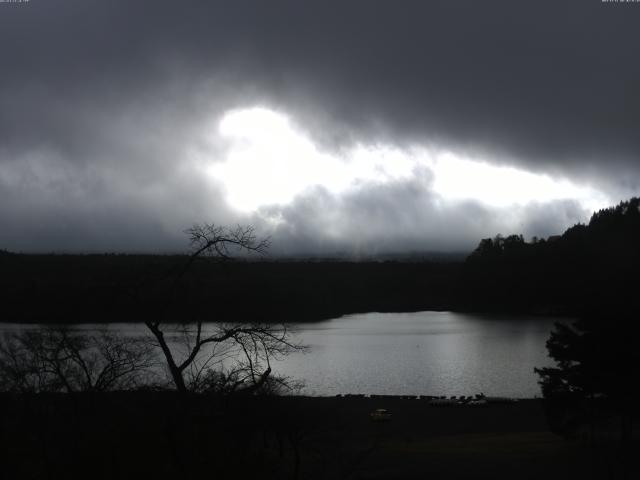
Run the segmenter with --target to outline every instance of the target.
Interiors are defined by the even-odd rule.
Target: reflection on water
[[[387,313],[374,313],[351,315],[311,325],[297,325],[299,339],[310,347],[310,353],[293,355],[278,364],[278,372],[306,381],[304,393],[316,395],[331,395],[340,393],[461,395],[480,393],[521,397],[532,397],[541,394],[533,368],[552,364],[546,353],[545,343],[554,324],[552,319],[473,315],[448,312]]]
[[[316,323],[295,325],[297,340],[310,347],[308,353],[295,353],[273,364],[275,372],[306,382],[302,393],[312,395],[334,395],[339,393],[465,395],[480,393],[518,397],[532,397],[541,394],[533,368],[552,364],[546,353],[545,343],[553,326],[553,319],[464,314],[448,312],[386,313],[374,313],[351,315]],[[89,332],[102,331],[114,331],[133,336],[148,335],[143,324],[91,325],[72,328]],[[31,327],[1,324],[0,331]]]

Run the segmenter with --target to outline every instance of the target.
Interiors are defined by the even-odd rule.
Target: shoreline
[[[550,432],[541,399],[478,407],[435,408],[424,402],[398,398],[281,396],[277,397],[214,397],[203,395],[180,395],[174,392],[151,392],[139,391],[81,395],[0,395],[0,417],[8,443],[5,470],[17,478],[85,478],[97,463],[103,469],[100,478],[143,478],[170,479],[201,476],[214,472],[224,478],[292,478],[294,470],[299,470],[299,478],[352,478],[371,479],[394,478],[485,478],[477,472],[486,470],[486,478],[568,478],[566,472],[584,472],[588,451],[579,443],[569,442]],[[372,421],[371,413],[382,407],[392,414],[388,421]]]

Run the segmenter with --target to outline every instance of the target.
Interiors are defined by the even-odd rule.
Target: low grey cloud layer
[[[345,195],[334,195],[320,188],[301,195],[289,206],[266,208],[253,221],[265,230],[274,227],[260,224],[265,218],[280,220],[273,230],[274,237],[280,241],[274,245],[274,253],[282,255],[293,254],[301,255],[317,253],[331,255],[348,253],[364,257],[395,252],[416,253],[428,251],[444,251],[463,252],[472,249],[479,239],[498,233],[520,233],[529,238],[533,236],[544,237],[563,231],[567,226],[588,218],[589,212],[574,201],[557,201],[504,208],[490,208],[473,201],[444,202],[434,194],[419,180],[414,179],[363,188]]]
[[[231,108],[261,105],[287,113],[324,151],[338,153],[356,144],[429,145],[465,152],[501,164],[589,183],[616,200],[637,192],[640,185],[640,42],[640,6],[584,1],[411,1],[246,1],[222,2],[33,0],[24,4],[0,4],[1,79],[0,100],[0,248],[31,251],[176,251],[185,246],[181,231],[195,221],[254,222],[273,235],[275,252],[368,252],[402,250],[468,249],[481,237],[501,232],[548,236],[590,216],[577,202],[562,201],[498,208],[471,201],[442,202],[423,176],[372,184],[337,195],[319,187],[306,191],[289,204],[266,206],[254,214],[238,213],[226,202],[220,185],[203,175],[198,157],[221,162],[227,146],[211,133],[222,113]]]

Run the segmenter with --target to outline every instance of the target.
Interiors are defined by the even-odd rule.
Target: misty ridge
[[[419,259],[407,254],[353,262],[343,259],[272,259],[220,261],[214,258],[198,258],[183,281],[172,305],[166,305],[178,321],[185,315],[185,306],[195,316],[207,313],[210,303],[215,303],[214,321],[249,321],[257,316],[266,321],[313,321],[351,313],[374,311],[382,312],[432,310],[507,312],[560,315],[580,315],[595,308],[611,310],[637,310],[634,279],[640,263],[640,227],[639,198],[632,199],[594,213],[588,224],[576,224],[560,235],[526,241],[521,234],[482,239],[475,250],[462,261],[452,255],[430,255]],[[4,307],[2,321],[40,323],[133,322],[152,311],[160,304],[167,273],[181,265],[186,257],[179,255],[27,255],[1,251],[0,256],[2,270],[0,298]]]

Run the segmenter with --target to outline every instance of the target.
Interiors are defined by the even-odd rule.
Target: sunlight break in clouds
[[[498,167],[475,159],[463,158],[450,151],[415,148],[404,150],[389,146],[358,146],[339,155],[319,151],[310,138],[296,130],[286,115],[260,107],[228,111],[219,122],[218,134],[227,142],[226,158],[220,162],[210,163],[207,168],[208,173],[223,185],[228,203],[237,210],[251,212],[263,206],[290,203],[297,195],[314,186],[321,186],[335,195],[360,186],[414,178],[420,170],[429,170],[432,174],[431,182],[424,186],[445,200],[473,200],[495,207],[568,199],[577,201],[585,208],[591,210],[602,207],[610,201],[605,195],[590,187],[577,185],[565,179],[555,180],[547,176],[507,167]]]
[[[439,153],[433,168],[435,175],[433,190],[444,198],[453,199],[475,199],[487,205],[497,207],[506,207],[513,204],[524,205],[533,201],[546,202],[557,200],[577,200],[585,209],[594,210],[607,206],[611,201],[606,195],[591,187],[577,185],[566,179],[555,180],[546,175],[536,174],[510,167],[498,167],[483,162],[460,158],[451,152]]]
[[[209,173],[220,181],[226,191],[228,201],[232,207],[246,212],[253,211],[263,205],[289,203],[295,196],[311,186],[319,185],[334,193],[340,193],[362,182],[382,182],[409,176],[416,163],[398,151],[386,148],[355,148],[343,159],[319,151],[310,139],[295,130],[286,116],[263,108],[253,108],[244,110],[236,110],[226,113],[219,124],[219,134],[230,143],[226,161],[210,165]]]

